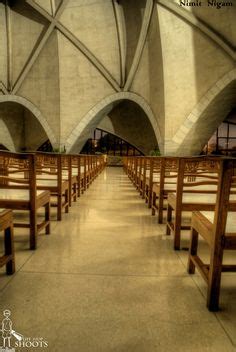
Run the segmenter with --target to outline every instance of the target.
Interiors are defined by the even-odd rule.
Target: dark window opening
[[[101,153],[109,155],[118,156],[136,156],[145,155],[135,147],[124,140],[112,134],[100,129],[95,129],[93,134],[93,138],[88,139],[83,148],[81,152],[83,154],[92,154]]]
[[[0,144],[0,150],[9,151],[9,149],[2,144]]]
[[[37,150],[39,151],[46,152],[52,152],[53,150],[53,148],[49,140],[45,141]]]
[[[236,157],[236,110],[234,109],[227,117],[223,123],[219,126],[213,135],[205,146],[203,150],[203,154],[223,155]]]

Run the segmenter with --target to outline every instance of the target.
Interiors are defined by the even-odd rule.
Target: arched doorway
[[[173,138],[172,143],[175,148],[175,154],[180,156],[183,155],[195,155],[200,154],[207,142],[221,123],[222,123],[227,116],[236,106],[236,70],[234,69],[221,78],[207,93],[199,102],[181,126]]]
[[[30,102],[24,98],[13,95],[5,95],[0,97],[0,143],[2,144],[8,149],[12,151],[32,151],[37,150],[42,143],[49,139],[52,144],[56,143],[56,139],[46,120],[38,109]]]
[[[155,149],[158,144],[161,150],[162,143],[159,126],[150,107],[143,98],[133,93],[122,92],[110,96],[104,99],[88,112],[78,124],[66,141],[66,148],[67,152],[80,152],[86,142],[91,136],[94,130],[98,127],[107,131],[124,139],[145,154],[148,154],[151,150]]]
[[[15,95],[2,95],[0,98],[0,122],[2,127],[0,137],[0,143],[4,144],[9,150],[16,151],[36,150],[43,142],[49,139],[52,145],[56,145],[56,138],[46,119],[45,118],[37,107],[25,98]],[[4,139],[4,131],[7,136],[8,143],[3,143]]]

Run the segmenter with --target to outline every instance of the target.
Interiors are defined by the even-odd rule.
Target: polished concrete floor
[[[69,214],[64,214],[62,222],[52,221],[52,235],[39,235],[39,248],[35,251],[28,250],[28,237],[23,229],[15,231],[17,274],[8,278],[1,269],[0,276],[0,323],[3,317],[1,316],[3,309],[10,309],[14,330],[30,338],[41,337],[49,343],[45,351],[108,352],[153,352],[180,352],[208,351],[231,352],[236,350],[236,274],[226,274],[222,279],[221,311],[216,314],[208,312],[205,306],[206,286],[199,274],[190,277],[186,272],[187,251],[173,252],[172,237],[165,237],[165,225],[158,225],[156,218],[151,216],[149,210],[121,168],[109,168],[100,175],[86,192],[72,207]],[[43,350],[31,347],[17,350],[28,351]],[[205,256],[207,248],[201,243],[201,249]],[[182,246],[188,245],[187,235]]]

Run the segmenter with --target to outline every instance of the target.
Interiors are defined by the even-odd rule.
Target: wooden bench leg
[[[88,189],[90,185],[89,176],[87,176],[86,181],[86,191]]]
[[[150,189],[148,192],[148,208],[151,208],[152,204],[152,192]]]
[[[83,188],[84,188],[83,184],[83,180],[81,180],[79,191],[80,191],[80,195],[84,194],[83,193]]]
[[[148,203],[148,195],[149,191],[148,190],[148,186],[146,186],[145,191],[145,203]]]
[[[65,213],[68,213],[69,211],[69,191],[68,188],[65,192],[65,202],[66,204],[65,209]]]
[[[81,194],[81,186],[79,181],[77,184],[77,197],[79,198]]]
[[[77,198],[77,185],[75,182],[73,185],[73,192],[74,196],[73,197],[73,201],[76,202]]]
[[[180,250],[180,246],[181,228],[181,211],[178,211],[180,210],[176,208],[175,211],[174,229],[174,249],[176,250]]]
[[[160,193],[158,199],[158,223],[161,224],[163,223],[163,205],[164,201],[163,194]]]
[[[197,255],[198,241],[198,233],[193,227],[191,230],[191,239],[189,251],[189,256],[187,269],[189,274],[194,274],[195,272],[195,265],[192,259],[192,255],[193,256]]]
[[[153,217],[155,214],[156,200],[157,196],[156,198],[156,194],[157,193],[153,192],[152,199],[152,213]]]
[[[30,212],[30,248],[31,250],[35,250],[37,247],[37,222],[36,211],[35,209],[31,209]]]
[[[209,274],[208,286],[207,299],[207,306],[210,311],[217,311],[219,308],[220,285],[221,279],[222,266],[223,256],[223,250],[219,243],[218,245],[212,247],[210,263]]]
[[[69,196],[68,198],[69,206],[73,205],[72,204],[72,184],[70,180],[69,182]]]
[[[62,195],[58,195],[57,198],[57,220],[60,221],[62,220]]]
[[[45,206],[45,221],[49,223],[48,224],[46,227],[46,234],[50,234],[50,203],[47,203]]]
[[[142,187],[142,199],[146,198],[145,197],[145,182],[143,182]]]
[[[171,223],[172,217],[172,213],[173,209],[172,208],[168,203],[167,208],[167,222],[166,231],[166,235],[170,235],[171,233],[170,226],[169,228],[169,223]]]
[[[5,255],[8,256],[10,255],[12,259],[6,263],[6,272],[8,275],[12,275],[15,271],[15,260],[14,245],[13,226],[14,225],[10,225],[4,232],[5,232]]]

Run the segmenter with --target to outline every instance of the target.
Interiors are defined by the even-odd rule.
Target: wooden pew
[[[126,174],[128,174],[128,157],[123,157],[122,159],[123,169]]]
[[[97,176],[102,172],[106,165],[105,159],[105,155],[92,155],[91,158],[91,176],[93,182]]]
[[[75,182],[76,182],[76,197],[80,197],[81,193],[81,160],[80,155],[69,155],[71,156],[71,160],[72,176],[73,177]],[[75,199],[76,201],[76,198]]]
[[[137,180],[138,164],[138,159],[134,157],[132,161],[133,166],[132,169],[132,179],[131,179],[134,185],[135,186],[137,182],[136,180]]]
[[[188,272],[193,275],[196,267],[207,284],[207,306],[210,311],[218,311],[219,305],[221,274],[223,272],[236,272],[236,265],[223,265],[223,257],[224,251],[231,250],[236,250],[236,204],[234,195],[236,186],[236,160],[225,159],[220,161],[220,171],[218,185],[218,190],[216,203],[214,211],[194,212],[192,216],[191,235],[191,243],[189,253]],[[203,263],[198,253],[198,238],[200,234],[207,243],[210,250],[210,263],[208,264]]]
[[[156,211],[158,214],[158,223],[163,223],[163,211],[167,208],[164,208],[164,202],[167,198],[169,193],[176,191],[177,182],[178,168],[178,157],[161,157],[160,173],[159,182],[155,182],[153,185],[152,194],[152,215],[155,215]]]
[[[127,164],[127,168],[123,170],[127,170],[127,174],[131,181],[133,183],[137,190],[141,192],[140,186],[142,177],[143,169],[143,163],[142,161],[143,157],[127,157],[124,159]]]
[[[80,155],[80,169],[81,167],[80,176],[80,185],[81,193],[83,194],[86,190],[88,186],[88,178],[87,174],[88,172],[87,159],[87,155],[82,155],[84,154]]]
[[[170,193],[168,194],[167,203],[167,227],[166,234],[168,235],[172,232],[174,235],[174,247],[176,250],[180,249],[180,245],[181,229],[189,229],[190,226],[182,225],[182,212],[191,212],[197,210],[214,210],[218,181],[219,173],[220,159],[214,157],[210,158],[198,157],[194,157],[190,158],[179,158],[178,174],[176,192]],[[172,222],[172,214],[173,210],[175,214],[174,220]]]
[[[135,179],[136,181],[136,185],[135,183],[136,188],[140,194],[142,180],[143,170],[143,157],[136,157],[137,161],[137,174]]]
[[[100,156],[96,156],[94,160],[95,160],[95,178],[99,175],[103,168],[102,163],[104,163],[104,156],[102,155]]]
[[[86,174],[87,178],[86,183],[87,181],[87,188],[89,188],[90,184],[91,186],[92,178],[92,157],[91,155],[87,155],[86,158],[87,173]]]
[[[136,157],[132,157],[134,158],[131,158],[131,169],[130,178],[132,182],[134,185],[135,187],[136,183],[137,175],[138,162]]]
[[[160,163],[161,157],[147,157],[141,156],[143,157],[125,157],[123,160],[124,170],[127,174],[130,179],[141,195],[145,200],[149,207],[151,207],[152,191],[153,186],[155,182],[159,181],[160,167]]]
[[[98,163],[99,157],[95,156],[92,156],[92,180],[93,182],[96,178],[98,174]]]
[[[141,156],[143,157],[138,157],[138,166],[137,170],[138,174],[137,188],[139,192],[143,199],[145,199],[146,193],[148,193],[148,189],[149,185],[147,181],[150,174],[150,165],[149,161],[150,159],[149,157]]]
[[[104,155],[97,155],[93,156],[93,169],[94,179],[101,173],[105,166],[105,159]]]
[[[71,155],[65,154],[62,159],[62,172],[63,178],[68,180],[69,186],[69,206],[72,206],[72,200],[75,202],[77,198],[77,176],[75,173],[75,169],[73,168]]]
[[[59,222],[62,218],[62,212],[64,208],[66,214],[69,212],[69,196],[71,184],[69,181],[70,174],[69,171],[68,157],[64,154],[48,153],[36,152],[37,172],[37,177],[36,181],[38,190],[45,190],[49,191],[52,197],[56,197],[57,199],[56,203],[51,203],[51,206],[57,207],[57,219]]]
[[[95,180],[97,173],[97,157],[95,155],[91,155],[91,162],[90,175],[91,173],[90,178],[90,183],[91,183]]]
[[[128,156],[126,157],[124,157],[123,160],[124,171],[126,172],[128,177],[131,179],[132,165],[132,158]]]
[[[141,196],[142,196],[142,199],[145,199],[146,186],[147,174],[147,157],[143,157],[142,162],[142,172],[140,182],[140,187],[139,191]]]
[[[129,177],[132,182],[134,182],[135,174],[136,170],[135,159],[134,157],[131,157],[129,158],[130,162],[130,170]]]
[[[127,174],[131,181],[131,175],[132,171],[133,163],[132,164],[133,161],[131,157],[127,157]]]
[[[107,157],[106,155],[102,155],[98,157],[97,156],[97,161],[98,173],[96,174],[100,174],[103,171],[107,164]]]
[[[15,272],[15,259],[14,246],[13,225],[13,219],[12,212],[13,211],[9,210],[0,209],[0,232],[4,231],[4,255],[0,257],[0,267],[6,265],[6,272],[9,276]]]
[[[145,193],[145,199],[148,206],[150,209],[152,206],[152,200],[153,188],[154,184],[158,183],[160,179],[161,162],[162,158],[160,157],[147,157],[146,160],[145,183],[144,181]]]
[[[36,185],[36,156],[33,154],[25,154],[6,152],[0,151],[0,207],[15,210],[23,210],[29,212],[29,223],[18,223],[14,221],[14,227],[25,227],[30,229],[30,249],[36,249],[37,245],[37,235],[42,229],[46,228],[46,234],[50,234],[50,193],[47,191],[37,190]],[[44,219],[41,223],[37,223],[37,212],[42,206],[45,210]]]
[[[105,165],[105,159],[103,155],[96,155],[74,154],[65,155],[70,158],[70,175],[69,179],[71,179],[71,188],[72,186],[71,196],[72,200],[76,201],[76,197],[80,197],[80,196],[89,186],[93,182],[100,172],[104,169]]]

